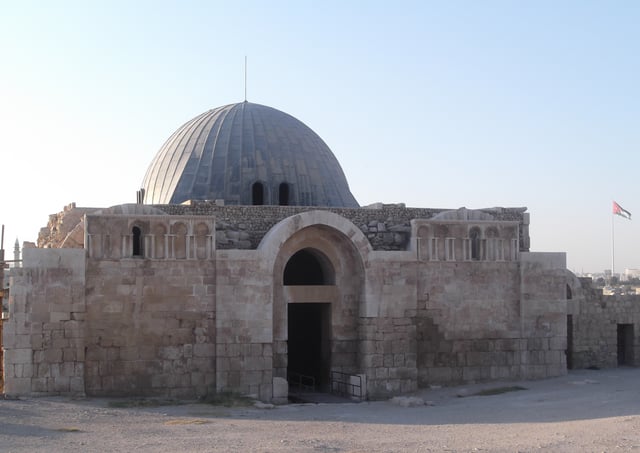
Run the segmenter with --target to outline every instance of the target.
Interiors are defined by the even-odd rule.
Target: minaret
[[[20,264],[20,248],[18,239],[17,237],[15,242],[14,249],[14,267],[21,267]]]

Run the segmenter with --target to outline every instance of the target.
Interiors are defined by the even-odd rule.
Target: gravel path
[[[298,404],[266,409],[252,407],[228,408],[203,404],[190,404],[143,408],[114,408],[110,404],[117,400],[100,399],[38,398],[0,401],[0,452],[106,451],[113,452],[359,452],[502,451],[506,452],[546,450],[553,451],[588,452],[640,451],[640,369],[622,368],[602,371],[579,370],[563,377],[539,381],[487,384],[426,390],[414,394],[429,404],[416,407],[403,407],[387,401],[337,404]],[[518,385],[527,389],[488,396],[472,396],[480,390],[509,386]]]

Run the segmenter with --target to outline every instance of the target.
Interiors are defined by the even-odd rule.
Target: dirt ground
[[[445,451],[460,452],[482,451],[527,452],[536,450],[582,452],[640,451],[640,369],[621,368],[595,371],[585,370],[571,372],[567,376],[539,381],[481,384],[469,386],[423,390],[414,394],[429,403],[418,407],[403,407],[388,401],[333,404],[295,404],[271,408],[242,407],[232,408],[196,403],[155,407],[113,407],[125,400],[50,398],[0,400],[0,452],[106,451],[115,452],[417,452]],[[476,395],[481,390],[494,389],[512,385],[522,386],[526,389],[490,395]]]

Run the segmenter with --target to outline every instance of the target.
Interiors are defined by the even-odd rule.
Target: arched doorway
[[[305,248],[293,254],[286,264],[283,275],[283,286],[297,286],[295,293],[298,302],[290,301],[287,305],[287,330],[288,334],[287,345],[288,356],[287,367],[287,379],[292,390],[329,392],[331,364],[331,301],[317,302],[301,302],[305,300],[315,300],[310,293],[318,293],[317,286],[332,286],[335,282],[335,272],[329,259],[321,252],[312,248]]]
[[[321,385],[327,378],[327,374],[338,373],[353,375],[361,373],[358,349],[359,325],[364,286],[364,258],[370,251],[369,243],[360,230],[351,222],[335,214],[322,211],[310,211],[285,219],[274,227],[258,247],[263,250],[274,249],[273,274],[273,376],[289,380],[289,371],[306,367],[304,360],[296,358],[296,346],[302,344],[316,344],[301,351],[313,357],[320,363],[320,371],[311,370],[311,374],[317,374]],[[311,342],[301,337],[296,338],[298,325],[304,331],[316,332]]]

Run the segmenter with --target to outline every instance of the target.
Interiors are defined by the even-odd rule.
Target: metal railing
[[[362,398],[362,377],[358,375],[352,375],[336,371],[331,371],[331,393],[343,396]]]
[[[304,375],[300,373],[292,372],[288,372],[288,381],[290,389],[294,389],[298,391],[302,391],[315,392],[316,388],[315,378],[312,376]]]

